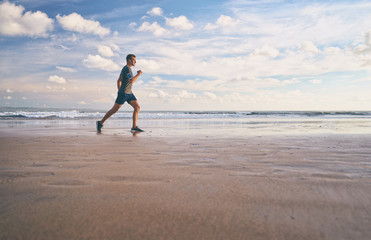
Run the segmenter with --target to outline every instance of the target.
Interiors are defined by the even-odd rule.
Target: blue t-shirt
[[[131,94],[132,94],[132,83],[129,81],[133,76],[131,68],[130,68],[126,65],[125,65],[122,70],[120,76],[121,74],[121,86],[119,90],[120,93]]]

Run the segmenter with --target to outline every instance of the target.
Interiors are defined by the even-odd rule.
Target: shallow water
[[[168,136],[193,136],[197,135],[215,137],[239,137],[252,136],[275,135],[291,135],[314,134],[371,134],[371,118],[333,118],[303,117],[297,118],[293,117],[283,116],[284,117],[266,118],[217,118],[179,119],[138,119],[138,125],[146,132],[139,134],[143,136],[161,137]],[[2,119],[0,123],[1,134],[15,134],[18,130],[24,133],[25,130],[31,134],[44,134],[48,135],[59,134],[65,135],[72,134],[89,135],[96,134],[96,130],[95,123],[97,119],[19,119],[6,120]],[[113,118],[106,121],[105,125],[102,131],[103,134],[130,135],[131,119],[115,119]]]

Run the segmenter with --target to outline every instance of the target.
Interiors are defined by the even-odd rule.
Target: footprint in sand
[[[64,180],[51,182],[46,185],[52,186],[61,187],[74,187],[87,185],[87,183],[83,181],[75,179],[70,179],[72,180]]]
[[[157,183],[162,181],[158,179],[149,179],[137,177],[118,176],[109,176],[105,178],[108,179],[109,182],[114,182],[131,183],[135,184],[148,183]]]
[[[0,172],[0,174],[1,184],[10,183],[14,182],[15,181],[27,178],[31,178],[42,177],[52,176],[56,175],[52,172],[26,172],[7,171],[3,171],[5,172]]]

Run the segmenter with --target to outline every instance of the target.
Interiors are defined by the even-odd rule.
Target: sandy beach
[[[209,134],[182,134],[180,130],[166,136],[156,129],[134,136],[120,127],[112,128],[107,127],[102,134],[96,134],[90,124],[72,125],[52,122],[47,124],[27,124],[0,128],[0,239],[255,239],[283,239],[287,240],[310,239],[371,239],[371,134],[285,134],[240,136]]]

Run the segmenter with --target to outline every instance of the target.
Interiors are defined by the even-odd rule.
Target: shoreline
[[[330,134],[350,135],[354,134],[361,135],[371,135],[371,119],[346,118],[344,119],[331,118],[327,119],[319,118],[260,118],[249,119],[239,118],[218,118],[204,119],[139,119],[138,122],[140,127],[147,131],[141,134],[148,137],[153,136],[157,137],[170,136],[174,137],[181,136],[185,136],[194,137],[198,135],[206,135],[212,137],[234,137],[271,136],[318,135],[332,135]],[[94,135],[96,131],[95,123],[97,119],[83,119],[19,119],[15,120],[3,119],[0,120],[0,133],[8,135],[12,135],[17,133],[24,134],[28,132],[40,135],[44,134],[49,135],[54,131],[56,135],[61,134],[71,134]],[[132,122],[131,118],[125,119],[113,119],[108,120],[102,130],[102,134],[126,135],[130,130]]]
[[[9,129],[0,126],[0,177],[0,239],[210,239],[366,239],[370,239],[371,181],[371,134],[318,134],[239,136],[231,134],[188,134],[179,130],[167,135],[157,129],[135,136],[123,130],[126,122],[114,123],[102,134],[98,134],[88,125],[63,124],[59,127],[44,121],[39,127],[34,124],[22,124]],[[218,133],[212,128],[211,133]]]

